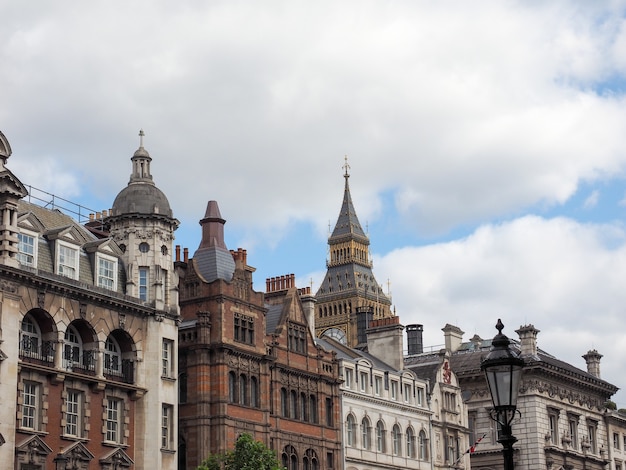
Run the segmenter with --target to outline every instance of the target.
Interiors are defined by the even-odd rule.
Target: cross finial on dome
[[[345,177],[349,177],[349,172],[350,166],[348,163],[348,158],[346,154],[344,157],[345,162],[342,168],[345,170],[344,175]]]
[[[144,129],[140,129],[139,133],[140,141],[140,148],[143,148],[143,138],[145,135],[145,134],[143,130]]]

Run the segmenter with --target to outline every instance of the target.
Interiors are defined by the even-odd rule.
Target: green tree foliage
[[[235,444],[235,449],[224,454],[212,454],[206,459],[202,463],[196,470],[283,470],[283,467],[280,465],[274,452],[266,447],[262,442],[254,440],[250,434],[242,434],[237,440]]]

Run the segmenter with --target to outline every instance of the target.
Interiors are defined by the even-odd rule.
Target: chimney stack
[[[519,335],[521,351],[521,356],[537,356],[537,335],[541,331],[537,329],[531,324],[525,326],[521,326],[516,332]]]
[[[456,326],[448,324],[441,330],[444,332],[445,344],[445,349],[450,353],[454,353],[459,349],[462,344],[462,340],[464,332]]]
[[[598,378],[601,378],[600,369],[600,361],[603,356],[602,354],[598,353],[598,351],[594,349],[595,350],[589,350],[587,354],[582,356],[585,360],[587,365],[587,371],[592,375]]]
[[[396,370],[402,370],[404,365],[403,350],[403,338],[402,334],[404,327],[400,324],[398,316],[370,320],[369,327],[366,331],[368,352],[384,362],[390,365]]]
[[[406,326],[407,341],[408,351],[408,355],[423,354],[423,325],[419,324],[412,324]]]

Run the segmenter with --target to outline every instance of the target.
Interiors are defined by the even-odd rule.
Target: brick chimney
[[[524,326],[522,326],[515,332],[519,335],[521,351],[521,356],[537,356],[537,335],[541,331],[537,329],[531,324]]]
[[[603,355],[599,353],[596,349],[588,351],[588,353],[582,356],[585,360],[587,365],[587,369],[588,373],[598,378],[601,378],[600,369],[600,361]]]
[[[404,327],[400,324],[398,316],[393,316],[370,321],[369,327],[366,331],[368,352],[392,367],[396,370],[402,370],[404,365],[403,350],[403,333]]]
[[[442,330],[444,332],[445,344],[445,348],[447,352],[454,353],[459,349],[462,344],[463,335],[464,333],[461,329],[454,325],[446,324]]]

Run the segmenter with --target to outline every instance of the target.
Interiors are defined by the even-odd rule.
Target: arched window
[[[402,434],[399,427],[396,423],[392,429],[392,453],[396,456],[400,456],[401,452],[402,440]]]
[[[239,378],[239,403],[243,405],[248,405],[247,388],[247,376],[243,374],[241,374]]]
[[[307,449],[303,458],[303,470],[319,470],[319,463],[316,452],[312,449]]]
[[[310,418],[310,422],[315,423],[319,422],[318,421],[317,400],[315,395],[310,395],[309,400],[309,407],[310,411],[309,416]]]
[[[346,439],[347,445],[351,447],[355,447],[356,443],[356,420],[352,414],[348,414],[346,424]]]
[[[364,417],[361,423],[362,439],[362,445],[364,449],[371,449],[371,428],[370,423],[367,417]]]
[[[82,341],[79,332],[71,325],[67,327],[64,338],[64,365],[67,370],[71,370],[76,367],[81,368],[81,360],[83,353]]]
[[[281,415],[284,417],[289,417],[289,412],[288,414],[289,409],[288,404],[288,394],[286,389],[285,388],[281,388]]]
[[[419,460],[428,461],[427,442],[426,434],[423,429],[419,433],[418,443],[419,447],[419,454],[418,456]]]
[[[236,377],[235,373],[231,371],[228,375],[229,381],[229,402],[232,403],[237,403],[237,400],[238,396],[236,392]]]
[[[377,423],[376,428],[376,448],[378,452],[385,452],[385,433],[384,424],[380,419]]]
[[[308,407],[307,398],[305,393],[301,393],[300,396],[300,419],[304,421],[308,421],[309,415],[307,407]]]
[[[104,373],[114,375],[122,375],[121,360],[121,351],[119,345],[115,339],[110,334],[105,343],[104,364]]]
[[[296,451],[294,447],[289,445],[284,448],[282,455],[282,463],[284,468],[288,470],[298,470],[298,459]]]
[[[20,348],[23,355],[31,357],[37,357],[40,355],[41,351],[42,338],[40,328],[30,314],[26,314],[21,323],[21,337]]]
[[[297,414],[298,410],[297,399],[297,394],[295,390],[290,391],[290,402],[289,417],[293,419],[297,419],[298,418]]]
[[[259,407],[259,396],[258,381],[256,377],[252,376],[250,379],[250,405],[253,407]]]
[[[406,456],[409,458],[415,458],[415,437],[413,429],[410,427],[408,428],[407,428],[405,436],[406,436]]]

